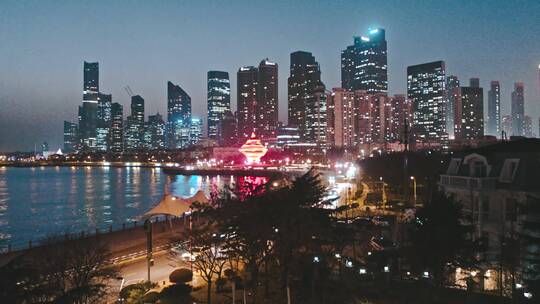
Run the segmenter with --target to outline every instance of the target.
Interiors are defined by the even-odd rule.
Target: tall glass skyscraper
[[[176,85],[169,81],[167,84],[167,101],[168,99],[167,108],[167,122],[176,122],[180,120],[189,120],[191,117],[191,98],[180,86]]]
[[[229,75],[227,72],[219,71],[209,71],[207,74],[207,96],[208,118],[208,138],[213,139],[218,139],[218,133],[219,125],[223,118],[223,116],[226,111],[230,111],[230,86]]]
[[[413,130],[416,140],[422,142],[434,142],[443,143],[447,140],[445,107],[446,97],[446,86],[445,65],[444,61],[437,61],[407,67],[407,94],[412,103],[413,115]]]
[[[83,102],[92,102],[97,103],[98,99],[99,89],[99,62],[88,62],[84,61],[83,87]]]
[[[487,125],[487,135],[497,136],[497,137],[501,136],[501,127],[500,94],[500,86],[499,81],[491,81],[490,85],[490,89],[488,93],[488,102]]]
[[[85,60],[83,68],[83,104],[79,108],[79,128],[80,136],[79,138],[82,146],[91,149],[96,149],[96,141],[97,133],[96,135],[97,119],[97,104],[99,100],[99,66],[98,62],[86,62]]]
[[[381,28],[370,29],[367,36],[354,37],[354,43],[341,52],[341,82],[342,88],[350,91],[359,90],[364,90],[370,93],[386,93],[388,89],[387,64],[387,43],[385,39],[385,30]]]
[[[288,79],[288,125],[299,129],[300,135],[306,142],[317,142],[322,144],[326,144],[326,100],[325,87],[321,80],[321,75],[320,68],[318,63],[310,52],[298,51],[290,54],[290,76]]]
[[[181,142],[182,135],[181,131],[187,128],[191,122],[191,98],[180,86],[176,85],[169,81],[167,84],[167,127],[166,136],[167,146],[172,149],[180,148],[184,146]]]
[[[144,100],[140,95],[136,95],[131,97],[131,116],[138,122],[142,125],[144,124],[144,120],[145,116],[144,111]]]

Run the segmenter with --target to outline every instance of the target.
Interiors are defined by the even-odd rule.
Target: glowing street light
[[[411,181],[412,179],[413,185],[413,191],[414,203],[416,207],[417,201],[417,187],[416,180],[414,176],[410,176]]]

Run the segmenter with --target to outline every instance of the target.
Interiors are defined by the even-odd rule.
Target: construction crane
[[[125,86],[124,89],[130,98],[134,96],[134,95],[130,87],[131,86]]]

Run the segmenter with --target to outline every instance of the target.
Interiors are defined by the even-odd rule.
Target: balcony
[[[488,190],[496,188],[497,178],[495,177],[475,177],[461,176],[445,175],[441,175],[439,184],[444,187],[452,187],[465,189],[478,190]]]

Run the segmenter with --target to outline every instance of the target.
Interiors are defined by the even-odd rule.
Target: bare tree
[[[44,242],[45,246],[40,251],[39,256],[33,257],[33,263],[41,274],[44,282],[55,290],[54,303],[93,303],[107,294],[107,281],[116,278],[118,273],[117,269],[108,263],[110,256],[110,252],[106,243],[96,238],[75,240],[66,242],[57,243],[55,238],[49,238]]]
[[[207,303],[210,304],[212,299],[211,295],[212,289],[212,280],[215,274],[223,268],[224,261],[224,257],[221,251],[220,245],[222,241],[220,237],[215,232],[216,229],[209,224],[202,224],[184,232],[184,238],[189,240],[189,242],[181,243],[180,248],[191,253],[191,260],[192,266],[195,272],[200,274],[201,278],[207,283]]]

